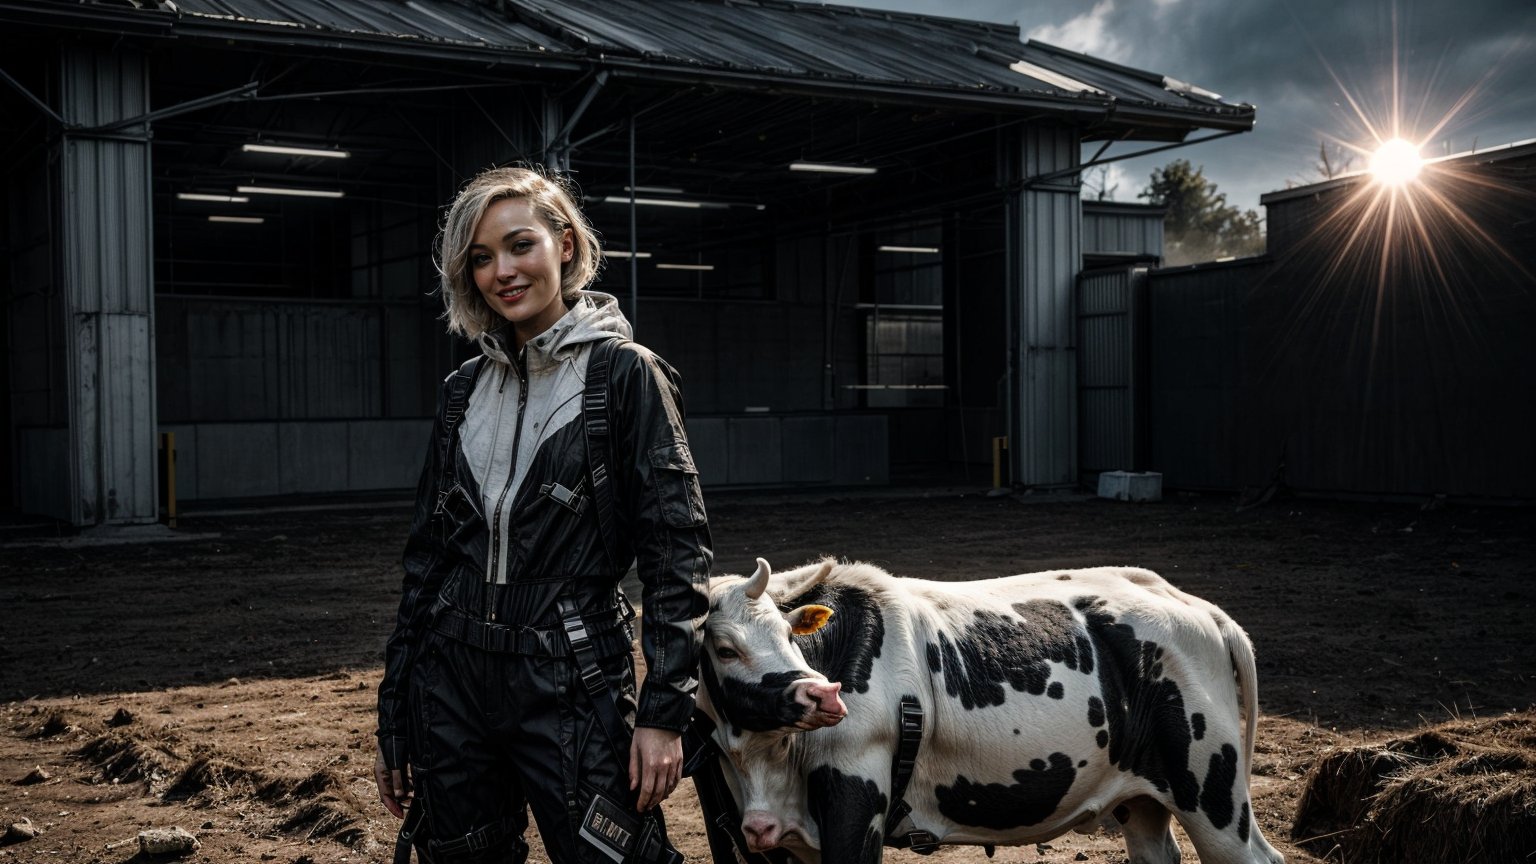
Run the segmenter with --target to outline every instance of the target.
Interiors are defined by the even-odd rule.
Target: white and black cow
[[[1005,846],[1042,842],[1074,829],[1089,832],[1111,817],[1121,825],[1132,863],[1149,864],[1180,860],[1169,817],[1179,819],[1204,864],[1280,864],[1284,859],[1262,836],[1252,814],[1248,786],[1257,718],[1255,668],[1251,644],[1243,631],[1216,606],[1180,591],[1151,571],[1118,567],[1046,572],[971,582],[945,583],[895,577],[875,566],[824,561],[776,575],[761,558],[754,577],[722,576],[713,579],[706,642],[713,673],[701,704],[715,717],[725,773],[742,811],[742,834],[755,852],[781,845],[805,862],[879,862],[883,847],[917,840]],[[902,800],[912,809],[886,837],[902,697],[917,698],[925,728]]]

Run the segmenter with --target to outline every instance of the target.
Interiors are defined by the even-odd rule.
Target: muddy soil
[[[0,550],[0,830],[26,816],[39,836],[0,847],[0,861],[163,861],[140,853],[133,838],[143,828],[181,826],[200,841],[191,862],[387,862],[395,824],[376,802],[371,780],[373,692],[398,593],[398,556],[409,511],[399,504],[187,518],[176,542],[129,545],[8,545]],[[1317,860],[1290,841],[1291,823],[1305,770],[1320,753],[1456,717],[1491,716],[1536,705],[1536,511],[1449,505],[1426,511],[1417,507],[1282,500],[1239,514],[1227,497],[1188,497],[1142,506],[1091,499],[994,498],[948,490],[900,495],[714,495],[711,508],[719,572],[748,572],[756,555],[785,568],[826,554],[875,562],[901,575],[948,580],[1100,564],[1143,565],[1225,608],[1254,637],[1260,673],[1261,720],[1253,785],[1257,823],[1292,862]],[[996,851],[1001,862],[1125,861],[1121,840],[1103,834]],[[691,786],[686,780],[667,807],[675,843],[695,862],[708,858]],[[947,847],[930,860],[986,861],[980,848]],[[902,851],[886,860],[920,860]]]

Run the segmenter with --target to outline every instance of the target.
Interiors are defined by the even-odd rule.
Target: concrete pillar
[[[66,518],[78,526],[153,522],[157,518],[156,445],[150,148],[147,123],[108,132],[67,132],[60,143],[60,271],[64,297],[68,372],[66,461],[72,494]],[[60,58],[59,112],[67,123],[89,128],[141,115],[149,109],[149,72],[142,53],[122,46],[65,45]]]
[[[1010,447],[1014,484],[1027,486],[1069,486],[1077,482],[1077,398],[1073,299],[1075,280],[1081,268],[1081,204],[1077,175],[1026,184],[1011,203],[1009,279],[1013,333],[1011,338]],[[1079,132],[1073,127],[1031,125],[1009,143],[1016,178],[1029,180],[1080,164]]]

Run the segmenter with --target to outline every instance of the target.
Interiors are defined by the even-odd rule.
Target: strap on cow
[[[913,828],[904,832],[898,832],[910,814],[913,807],[903,798],[913,773],[923,733],[924,712],[916,696],[904,695],[899,703],[899,743],[893,759],[891,797],[893,803],[885,824],[886,845],[896,848],[909,848],[917,854],[930,855],[939,848],[938,838],[930,832]]]

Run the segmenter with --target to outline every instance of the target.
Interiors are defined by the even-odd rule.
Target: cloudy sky
[[[1352,97],[1382,136],[1391,137],[1394,33],[1397,45],[1401,137],[1422,143],[1426,157],[1536,138],[1536,2],[1526,0],[968,0],[836,0],[844,4],[1017,24],[1023,35],[1124,64],[1165,74],[1220,93],[1226,101],[1257,105],[1257,126],[1252,133],[1119,163],[1108,181],[1117,200],[1134,201],[1154,168],[1181,156],[1200,166],[1235,205],[1257,209],[1261,193],[1322,179],[1316,168],[1320,141],[1347,142],[1373,150],[1376,139],[1349,104]],[[1150,145],[1116,144],[1110,155]]]

